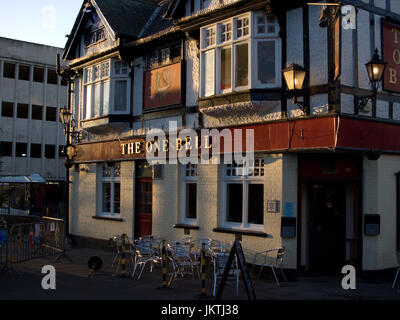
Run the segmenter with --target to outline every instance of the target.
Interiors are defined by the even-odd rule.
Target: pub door
[[[346,184],[342,182],[318,182],[314,183],[309,183],[310,209],[310,214],[309,227],[310,233],[309,250],[309,264],[311,273],[322,274],[335,274],[340,273],[342,268],[346,263]]]
[[[152,178],[137,178],[136,181],[136,192],[135,220],[135,238],[137,238],[152,234]]]

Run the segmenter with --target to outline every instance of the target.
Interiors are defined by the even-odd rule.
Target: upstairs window
[[[7,156],[10,157],[12,156],[12,142],[0,141],[0,156],[3,157]]]
[[[28,113],[29,105],[27,104],[18,103],[17,106],[17,118],[28,119]]]
[[[29,81],[30,79],[30,66],[26,65],[19,65],[19,74],[18,79],[20,80],[24,80]]]
[[[8,62],[4,62],[3,73],[3,77],[6,78],[15,78],[15,68],[16,64],[14,63]]]
[[[83,78],[84,85],[83,110],[83,118],[88,119],[113,114],[124,114],[129,112],[130,96],[130,89],[131,81],[129,72],[130,68],[128,62],[119,60],[108,60],[84,69]]]
[[[98,42],[105,40],[105,28],[103,27],[95,30],[90,30],[86,31],[85,36],[85,45],[88,46],[89,46]]]
[[[45,158],[48,159],[54,159],[56,156],[55,147],[57,146],[53,145],[47,145],[46,143],[45,148]]]
[[[40,67],[34,67],[33,77],[33,81],[36,82],[43,83],[44,81],[44,69]]]
[[[259,12],[253,12],[228,19],[201,29],[201,87],[200,96],[204,97],[253,88],[261,88],[276,87],[280,85],[279,61],[280,40],[278,32],[279,28],[275,17]]]
[[[162,48],[157,50],[155,50],[148,55],[147,54],[146,61],[146,66],[147,70],[148,70],[159,67],[160,66],[169,64],[177,62],[181,60],[181,46],[180,44],[176,44],[171,46]]]
[[[36,120],[42,120],[43,116],[43,107],[39,105],[32,105],[32,108],[31,119]]]
[[[57,108],[55,107],[51,107],[47,106],[46,109],[46,121],[57,121],[58,116],[57,118],[58,113],[57,112]]]
[[[84,96],[83,100],[84,110],[84,118],[87,119],[104,115],[109,113],[110,82],[110,61],[106,61],[99,64],[94,65],[84,69],[83,77],[84,89]]]
[[[31,146],[31,150],[30,157],[33,158],[41,158],[41,150],[42,146],[43,145],[39,144],[32,143]]]
[[[17,141],[16,146],[16,152],[15,156],[18,157],[27,157],[27,143],[18,143]]]
[[[54,69],[48,69],[47,76],[47,82],[48,84],[52,84],[57,85],[58,76],[56,70]]]
[[[3,101],[2,104],[2,111],[1,116],[4,117],[10,117],[12,118],[14,114],[14,103],[10,102]]]

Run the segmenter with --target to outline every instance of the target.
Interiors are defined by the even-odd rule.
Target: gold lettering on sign
[[[394,43],[397,44],[398,44],[398,35],[400,32],[400,30],[394,28],[393,27],[391,31],[394,32]]]
[[[122,144],[120,145],[122,148],[122,155],[125,155],[126,153],[126,144]]]
[[[136,142],[135,145],[135,154],[140,154],[141,152],[141,142]]]
[[[152,147],[153,145],[151,141],[147,141],[146,144],[146,152],[150,153],[152,151]]]
[[[205,147],[207,149],[211,149],[212,145],[209,145],[209,136],[205,135],[204,137]]]
[[[394,49],[393,52],[393,60],[395,64],[400,64],[400,51],[398,49]]]
[[[167,140],[163,140],[163,150],[164,152],[168,152],[168,140],[166,139]]]
[[[181,138],[177,138],[176,141],[176,151],[180,151],[182,148],[182,140]]]
[[[392,84],[396,84],[397,82],[397,71],[395,69],[391,68],[389,68],[390,75],[389,80],[390,83]]]
[[[191,141],[191,137],[186,137],[186,150],[191,150],[192,148],[191,144],[190,146]]]
[[[134,152],[134,143],[129,143],[128,146],[128,154],[133,154]]]

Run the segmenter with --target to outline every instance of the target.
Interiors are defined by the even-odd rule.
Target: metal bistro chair
[[[199,276],[199,271],[198,262],[195,256],[191,252],[190,248],[190,244],[184,244],[177,242],[173,245],[168,245],[168,250],[169,256],[172,262],[173,270],[171,277],[169,281],[169,285],[171,283],[172,279],[176,279],[179,273],[183,277],[185,273],[189,273],[185,270],[190,269],[190,273],[194,278],[195,268]]]
[[[213,261],[214,267],[214,275],[213,294],[214,297],[216,293],[216,289],[217,281],[223,277],[224,272],[230,252],[215,252]],[[237,258],[235,254],[230,270],[227,277],[227,280],[236,280],[236,296],[238,296],[239,283],[239,279],[241,271],[238,267]]]
[[[395,278],[393,283],[392,287],[393,289],[397,281],[399,273],[400,273],[400,251],[397,252],[398,267]]]
[[[153,264],[160,263],[162,259],[160,249],[160,239],[154,236],[147,236],[134,240],[134,247],[135,255],[134,268],[132,274],[133,279],[136,272],[138,266],[141,266],[141,270],[139,274],[138,279],[140,279],[143,272],[147,264],[150,263],[150,273],[153,269]]]
[[[253,267],[253,272],[256,265],[261,267],[257,277],[258,280],[264,267],[271,268],[275,279],[278,286],[280,286],[280,284],[276,273],[276,269],[280,271],[286,283],[287,281],[281,266],[283,262],[285,251],[285,247],[280,247],[282,248],[277,248],[268,250],[261,252],[256,253],[254,256]]]

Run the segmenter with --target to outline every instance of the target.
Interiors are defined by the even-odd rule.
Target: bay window
[[[262,12],[252,12],[247,14],[228,19],[201,29],[201,89],[200,96],[204,97],[253,88],[280,87],[280,74],[279,70],[280,62],[280,42],[278,33],[279,29],[275,17]]]
[[[236,163],[224,165],[222,192],[223,196],[222,209],[222,217],[221,221],[222,227],[231,228],[249,229],[257,231],[263,231],[264,215],[264,158],[254,158],[256,159],[246,161],[240,164]]]
[[[95,65],[85,68],[83,75],[83,119],[89,119],[104,116],[115,113],[127,113],[129,109],[129,88],[130,84],[129,71],[129,67],[126,62],[118,60],[107,60]]]

